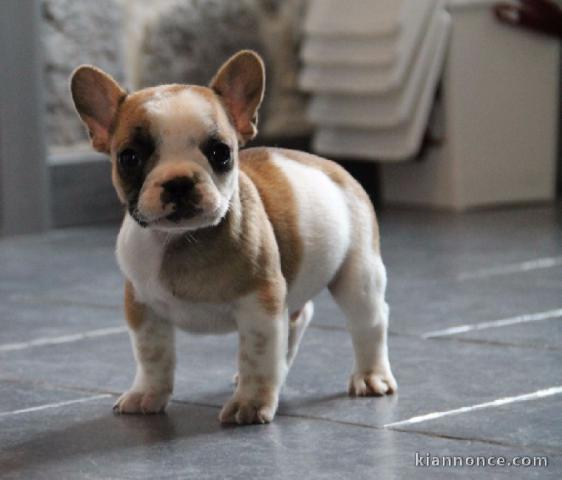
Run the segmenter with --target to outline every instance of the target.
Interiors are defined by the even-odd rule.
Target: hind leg
[[[369,251],[365,253],[351,252],[337,277],[330,287],[330,291],[346,317],[352,338],[355,356],[355,364],[349,385],[349,394],[353,396],[368,396],[389,394],[397,390],[397,384],[392,373],[388,356],[387,338],[388,306],[385,301],[386,271],[381,259],[377,253]]]

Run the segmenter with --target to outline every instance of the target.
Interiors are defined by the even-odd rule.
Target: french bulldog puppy
[[[138,369],[131,388],[119,398],[114,408],[119,413],[154,413],[163,411],[172,395],[175,362],[174,327],[195,333],[239,331],[238,375],[235,392],[219,413],[220,422],[243,424],[271,422],[276,412],[280,390],[314,310],[311,299],[327,286],[347,318],[355,353],[355,365],[349,384],[349,394],[359,396],[391,394],[397,387],[389,362],[387,347],[388,306],[385,301],[386,275],[380,252],[378,227],[372,203],[357,182],[336,163],[303,152],[273,148],[239,149],[257,134],[257,112],[264,96],[265,70],[261,58],[253,51],[242,51],[227,60],[207,87],[175,84],[152,87],[129,94],[107,74],[93,66],[80,66],[71,77],[71,92],[78,114],[86,125],[94,148],[111,156],[113,184],[127,211],[117,240],[117,260],[125,278],[125,312]]]

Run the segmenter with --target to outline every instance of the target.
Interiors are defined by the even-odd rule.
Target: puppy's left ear
[[[256,136],[257,132],[257,111],[263,99],[265,87],[265,68],[262,59],[255,51],[243,50],[233,56],[223,64],[211,82],[210,86],[221,99],[229,115],[238,134],[239,140],[242,145]]]

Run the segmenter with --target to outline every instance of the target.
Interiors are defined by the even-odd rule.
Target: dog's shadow
[[[3,475],[24,476],[25,472],[42,472],[51,462],[71,464],[81,457],[87,458],[94,463],[103,463],[103,459],[107,459],[108,463],[113,463],[112,454],[118,458],[127,454],[127,450],[140,450],[140,455],[146,458],[150,455],[149,451],[159,445],[169,444],[179,439],[188,446],[197,437],[220,432],[221,427],[218,421],[218,409],[197,407],[179,403],[173,403],[166,414],[148,415],[114,415],[105,404],[103,408],[95,407],[100,412],[96,416],[83,421],[79,419],[57,430],[56,423],[69,423],[58,418],[39,417],[34,425],[27,419],[21,426],[21,432],[38,432],[30,438],[18,442],[17,438],[28,433],[20,433],[16,416],[12,421],[14,425],[7,427],[14,432],[14,441],[6,444],[0,448],[0,471]],[[141,451],[146,448],[146,455]],[[69,415],[76,415],[75,411]]]

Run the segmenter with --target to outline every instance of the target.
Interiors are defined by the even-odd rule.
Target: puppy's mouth
[[[136,205],[129,205],[128,211],[130,215],[141,227],[145,228],[149,226],[150,222],[142,216],[138,209],[137,209]]]
[[[208,211],[196,206],[189,206],[189,208],[179,208],[174,205],[171,212],[166,212],[161,215],[156,217],[148,218],[141,213],[137,206],[128,209],[132,218],[143,228],[158,227],[169,228],[171,229],[180,228],[185,224],[189,225],[190,221],[197,220],[201,222],[209,221],[213,221],[220,212],[220,206],[212,211]]]
[[[184,220],[188,220],[193,218],[204,213],[203,209],[198,207],[194,206],[183,207],[175,206],[173,212],[163,217],[167,220],[176,223],[178,223]]]

